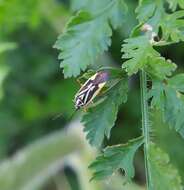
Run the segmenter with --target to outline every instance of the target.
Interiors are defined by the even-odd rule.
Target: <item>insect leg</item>
[[[79,79],[76,80],[79,85],[82,86],[84,84],[81,83]]]

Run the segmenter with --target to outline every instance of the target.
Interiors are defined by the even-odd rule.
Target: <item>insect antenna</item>
[[[60,114],[55,114],[57,115],[53,116],[52,120],[55,120],[63,116],[63,113],[58,113]]]
[[[73,110],[73,113],[69,116],[67,120],[70,121],[71,121],[78,110],[77,108],[74,112]]]
[[[57,120],[57,119],[62,117],[65,118],[63,113],[60,113],[56,115],[51,119],[53,120]],[[78,110],[77,108],[76,110],[74,110],[70,116],[65,119],[68,121],[70,121]]]

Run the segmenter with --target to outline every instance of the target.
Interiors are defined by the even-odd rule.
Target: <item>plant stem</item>
[[[145,164],[146,182],[147,190],[149,190],[150,184],[149,186],[150,181],[149,174],[148,157],[148,153],[149,139],[149,117],[148,110],[147,93],[147,84],[146,73],[143,71],[141,71],[140,74],[140,79],[141,97],[141,102],[142,120],[142,130],[144,138],[144,154]]]

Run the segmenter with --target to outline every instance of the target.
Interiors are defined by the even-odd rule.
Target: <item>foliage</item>
[[[43,1],[31,0],[24,3],[20,0],[5,0],[0,2],[0,68],[0,157],[5,159],[1,164],[0,182],[1,189],[38,189],[68,190],[68,182],[73,190],[103,189],[107,190],[126,189],[145,189],[131,182],[126,183],[127,179],[122,177],[122,172],[118,175],[112,176],[120,167],[128,178],[133,178],[134,171],[137,182],[144,184],[144,171],[146,175],[146,189],[182,189],[180,175],[184,178],[183,161],[183,139],[184,135],[183,124],[184,78],[182,72],[183,67],[184,13],[184,0],[140,0],[137,5],[137,1],[117,0],[73,0],[69,2],[64,0],[47,0]],[[79,79],[83,83],[96,72],[106,70],[104,66],[110,67],[110,77],[100,95],[96,97],[82,117],[87,138],[90,144],[100,149],[103,145],[104,150],[99,157],[88,146],[84,146],[85,142],[80,135],[73,135],[74,128],[64,131],[58,131],[59,128],[65,127],[70,117],[74,112],[73,100],[79,86],[74,79],[64,79],[64,78],[84,74]],[[54,46],[60,51],[61,66],[64,72],[64,77],[59,72],[56,56],[57,51],[51,47],[53,43],[71,14],[74,14],[69,20]],[[87,181],[93,176],[86,167],[93,160],[91,165],[94,170],[94,179],[110,176],[109,183]],[[141,119],[140,100],[142,107],[142,132],[139,127]],[[134,74],[143,74],[140,82]],[[78,122],[74,122],[75,130],[79,130]],[[141,144],[145,145],[143,151],[134,152],[142,148]],[[22,148],[16,155],[14,152]],[[145,161],[145,168],[143,164],[143,156]],[[92,156],[98,157],[94,161]],[[61,161],[59,165],[54,163]],[[138,136],[143,138],[134,139]],[[40,187],[42,181],[44,186]],[[119,52],[122,46],[122,53]],[[135,159],[135,169],[133,165]],[[160,117],[164,120],[163,124]]]
[[[121,169],[125,171],[125,176],[126,174],[127,178],[131,178],[134,177],[134,173],[135,173],[133,165],[133,159],[137,150],[141,145],[143,143],[143,139],[144,138],[140,137],[132,140],[127,143],[128,144],[119,145],[108,147],[103,150],[103,154],[97,157],[95,161],[89,167],[95,170],[95,172],[92,179],[103,179],[108,176],[112,175],[113,173],[119,169]]]
[[[77,130],[73,127],[77,125],[81,129],[80,123],[75,121],[75,122],[70,124],[69,129],[66,131],[62,130],[58,131],[39,140],[30,145],[24,149],[18,152],[11,158],[1,163],[0,166],[1,171],[0,178],[0,188],[5,190],[9,190],[13,189],[17,190],[40,189],[47,180],[56,176],[59,170],[63,170],[66,165],[70,166],[75,170],[78,175],[80,179],[80,187],[84,190],[89,189],[94,190],[98,188],[103,189],[115,190],[114,186],[119,183],[118,176],[114,177],[117,179],[111,179],[114,181],[113,185],[106,187],[106,185],[101,185],[98,183],[88,183],[87,176],[83,175],[84,171],[89,177],[90,175],[87,169],[87,160],[89,159],[84,159],[86,149],[90,155],[91,160],[91,155],[95,153],[87,146],[87,145],[85,140],[81,134],[82,131]],[[135,189],[142,189],[132,183],[125,186],[125,189],[131,189],[132,186]],[[80,174],[80,170],[84,170],[82,174]],[[86,169],[83,167],[86,163]],[[79,154],[75,154],[76,150]]]
[[[126,12],[126,7],[123,1],[117,0],[113,0],[108,4],[104,3],[102,10],[98,14],[94,15],[90,13],[85,11],[81,11],[77,13],[77,15],[72,18],[67,25],[64,33],[58,39],[54,47],[61,50],[59,57],[59,59],[62,59],[61,66],[65,70],[63,70],[65,77],[75,76],[79,75],[81,70],[84,71],[87,67],[89,65],[94,63],[97,56],[107,50],[111,44],[111,40],[110,38],[112,34],[112,30],[110,26],[110,22],[115,29],[122,21],[123,15],[122,13]]]
[[[20,152],[19,152],[10,159],[2,163],[1,163],[0,167],[1,171],[0,176],[0,188],[5,190],[16,189],[14,190],[33,189],[39,189],[40,187],[48,178],[57,173],[59,168],[64,166],[64,160],[60,159],[70,154],[74,151],[78,149],[82,149],[83,143],[79,135],[72,131],[65,135],[64,131],[59,131],[47,137],[42,139],[41,141],[36,142]],[[65,143],[65,147],[61,146]],[[70,141],[67,139],[70,138]]]
[[[170,164],[168,155],[159,148],[154,144],[151,144],[149,148],[148,157],[148,158],[150,162],[150,180],[151,182],[150,189],[155,189],[160,190],[164,189],[173,190],[182,190],[181,179],[175,167]]]
[[[170,124],[170,127],[175,129],[176,131],[180,133],[183,138],[184,136],[184,126],[183,128],[184,121],[183,117],[184,111],[184,97],[182,93],[184,92],[183,85],[184,79],[184,75],[182,74],[177,74],[166,81],[164,82],[154,81],[154,83],[151,92],[150,90],[150,94],[153,98],[152,103],[153,108],[155,105],[158,109],[162,110],[163,116],[164,121]]]
[[[67,18],[65,12],[70,12],[66,9],[62,12],[63,5],[55,1],[49,0],[43,2],[39,1],[32,1],[22,4],[22,1],[11,0],[9,1],[0,1],[0,9],[6,10],[6,13],[1,11],[0,16],[1,21],[0,38],[0,46],[1,50],[0,59],[0,70],[1,74],[0,91],[0,96],[1,100],[0,105],[0,155],[1,159],[12,154],[18,149],[24,146],[28,143],[56,129],[65,125],[68,118],[73,110],[73,106],[72,99],[78,87],[74,80],[71,79],[64,81],[59,76],[57,66],[57,62],[55,58],[54,52],[51,47],[59,29],[64,26],[60,23]],[[39,19],[42,23],[42,24],[35,25],[34,29],[30,27],[32,18],[28,13],[33,13],[31,7],[27,6],[33,4],[38,8],[37,10],[44,17],[44,21],[35,15],[35,19]],[[63,116],[59,119],[55,120],[53,119],[60,111],[64,112]],[[13,13],[17,11],[21,19],[26,19],[21,23]],[[62,92],[63,87],[67,89],[68,93],[67,98]],[[61,81],[55,80],[55,77],[61,79]],[[54,26],[58,23],[60,24],[56,27]],[[9,22],[13,19],[13,23]],[[56,6],[58,10],[56,11]],[[61,96],[63,97],[61,101]]]
[[[3,34],[5,30],[6,34],[7,32],[12,31],[16,29],[20,26],[20,24],[26,23],[32,27],[36,27],[37,23],[38,25],[40,21],[40,16],[39,5],[37,0],[28,1],[23,4],[21,0],[13,0],[9,1],[1,1],[0,12],[0,22],[3,27],[3,30],[1,27],[1,31]]]
[[[173,10],[173,11],[177,9],[177,5],[178,6],[182,8],[184,8],[184,1],[180,0],[175,0],[177,1],[173,0],[167,0],[169,4],[169,8]]]
[[[167,76],[171,75],[172,71],[176,70],[176,65],[170,61],[162,57],[161,56],[152,46],[152,45],[149,40],[148,36],[137,36],[139,37],[131,38],[125,40],[125,44],[123,44],[122,48],[122,52],[124,52],[122,58],[127,59],[129,59],[123,63],[123,69],[124,67],[128,74],[129,75],[135,74],[139,71],[137,70],[143,69],[147,71],[152,76],[159,77],[157,78],[163,79]]]
[[[182,10],[176,11],[172,13],[167,13],[166,9],[165,8],[165,0],[154,0],[156,1],[148,0],[141,0],[137,9],[138,16],[137,17],[141,23],[145,23],[145,22],[151,25],[156,33],[158,33],[160,27],[162,31],[162,39],[166,41],[173,42],[183,41],[184,40],[183,36],[183,32],[184,22],[182,18],[184,15],[184,11]],[[177,3],[175,2],[173,5],[173,1],[169,1],[170,4],[170,8],[174,11],[176,7]],[[179,4],[182,8],[183,4],[183,1],[180,1]]]
[[[176,6],[183,7],[183,1],[172,2],[174,1],[158,0],[154,1],[148,0],[140,0],[136,11],[139,24],[132,30],[130,38],[126,39],[122,45],[122,57],[124,61],[122,68],[129,76],[140,72],[140,78],[142,121],[142,126],[144,142],[145,168],[147,184],[146,182],[147,189],[161,188],[161,184],[156,182],[156,172],[161,173],[163,169],[159,166],[161,161],[166,163],[165,155],[161,154],[160,162],[154,160],[154,157],[159,149],[153,148],[152,141],[150,137],[151,129],[149,117],[149,109],[148,100],[150,100],[152,107],[156,107],[162,110],[165,121],[183,136],[183,123],[184,125],[183,114],[183,75],[171,77],[178,66],[169,59],[163,57],[157,49],[158,46],[169,45],[180,41],[184,41],[184,22],[183,18],[184,14],[184,10],[177,10]],[[119,15],[117,8],[120,1],[106,1],[105,8],[101,8],[104,1],[99,2],[79,1],[75,0],[72,5],[73,10],[81,10],[69,22],[65,31],[56,42],[55,47],[61,50],[59,57],[65,77],[77,76],[89,66],[94,63],[97,56],[101,53],[108,49],[111,44],[110,38],[112,34],[112,30],[108,22],[110,22],[114,30],[124,20]],[[110,137],[111,128],[114,125],[119,105],[127,99],[126,90],[122,87],[114,86],[109,92],[107,91],[103,97],[92,106],[88,110],[84,115],[82,120],[85,126],[85,129],[89,143],[99,148],[102,143],[105,136]],[[135,146],[131,143],[124,146],[113,146],[104,150],[104,155],[97,157],[97,160],[90,166],[95,170],[93,178],[100,179],[110,175],[119,168],[123,168],[129,179],[133,177],[132,161],[134,156],[135,150],[141,145]],[[180,181],[178,182],[179,177],[176,176],[169,186],[172,188],[181,189]],[[147,75],[153,83],[152,87],[148,95],[147,82]],[[125,12],[125,6],[123,1],[123,3],[119,12]],[[93,11],[95,7],[101,7],[97,11]],[[110,12],[111,17],[107,16],[106,11]],[[162,182],[169,180],[169,175]],[[112,13],[117,16],[113,18]],[[149,158],[152,153],[153,158]],[[158,163],[158,166],[153,165]]]
[[[102,99],[102,101],[95,106],[90,108],[89,109],[83,117],[82,122],[84,123],[85,127],[84,131],[87,132],[87,138],[89,141],[91,145],[95,145],[96,147],[100,147],[103,141],[105,135],[108,139],[110,137],[110,133],[111,129],[114,125],[117,117],[118,109],[121,103],[123,102],[125,103],[127,99],[127,89],[128,91],[127,83],[127,79],[123,78],[115,85],[108,91]]]

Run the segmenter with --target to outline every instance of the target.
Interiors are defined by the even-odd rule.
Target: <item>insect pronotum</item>
[[[106,83],[108,79],[108,73],[104,71],[100,71],[98,72],[87,80],[82,86],[76,94],[75,97],[74,102],[75,100],[75,107],[77,110],[83,107],[85,107],[91,103],[93,99],[97,96]]]

